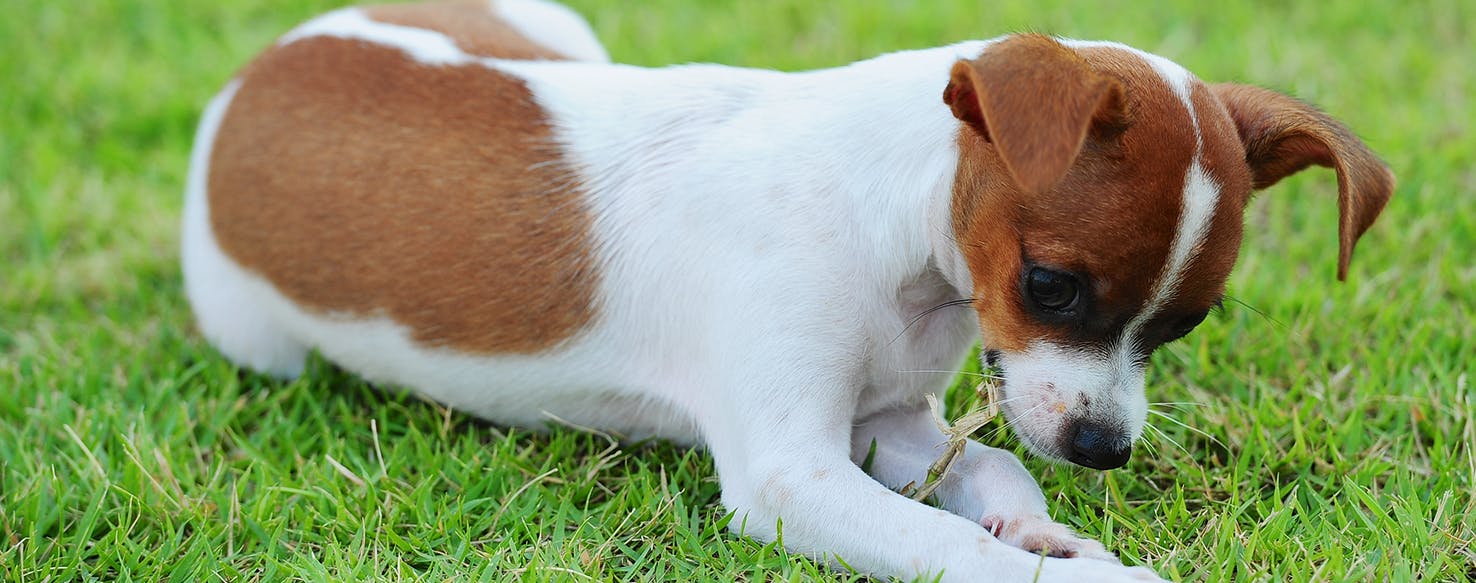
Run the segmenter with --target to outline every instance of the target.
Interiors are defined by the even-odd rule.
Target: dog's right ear
[[[1344,125],[1313,107],[1288,96],[1258,87],[1226,83],[1213,85],[1211,89],[1225,106],[1238,130],[1252,176],[1254,189],[1263,189],[1313,164],[1335,168],[1339,187],[1339,251],[1337,278],[1345,281],[1356,242],[1374,222],[1392,196],[1396,180],[1390,168]]]
[[[957,61],[952,68],[950,81],[943,96],[955,116],[992,142],[1017,184],[1027,193],[1045,192],[1063,177],[1075,159],[1094,123],[1105,121],[1120,123],[1126,115],[1121,86],[1117,81],[1092,70],[1083,58],[1051,37],[1034,34],[1013,35],[990,46],[977,59]]]

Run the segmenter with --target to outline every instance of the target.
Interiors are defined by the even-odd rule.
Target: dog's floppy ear
[[[1264,189],[1312,164],[1335,168],[1339,187],[1339,254],[1337,274],[1339,280],[1345,280],[1356,242],[1373,223],[1392,195],[1395,179],[1389,168],[1342,124],[1307,104],[1276,92],[1252,86],[1233,84],[1217,84],[1210,87],[1228,110],[1238,131],[1252,175],[1254,189]]]
[[[1063,177],[1075,159],[1095,120],[1119,122],[1125,116],[1121,85],[1116,80],[1093,71],[1082,57],[1050,37],[1032,34],[1011,36],[990,46],[977,59],[956,61],[950,79],[943,98],[955,116],[975,129],[994,146],[1017,184],[1029,193],[1046,191]]]

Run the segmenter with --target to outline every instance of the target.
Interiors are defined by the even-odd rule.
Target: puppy
[[[538,427],[553,418],[634,437],[655,436],[705,446],[716,461],[724,503],[751,537],[773,541],[781,518],[787,548],[873,574],[965,580],[1113,581],[1157,578],[1050,520],[1039,486],[1012,454],[972,442],[935,493],[940,511],[893,491],[923,479],[943,440],[923,397],[942,394],[951,379],[912,371],[955,369],[976,341],[1004,373],[1002,411],[1024,444],[1041,456],[1105,470],[1124,465],[1145,423],[1144,366],[1154,349],[1193,330],[1220,299],[1241,242],[1242,212],[1252,193],[1312,164],[1334,167],[1339,183],[1339,279],[1345,277],[1354,246],[1392,194],[1392,173],[1342,125],[1299,101],[1251,86],[1205,84],[1171,61],[1118,44],[1021,35],[892,54],[834,69],[793,74],[707,65],[647,69],[613,64],[578,15],[540,0],[349,7],[302,24],[249,64],[207,107],[196,139],[184,216],[183,265],[188,295],[204,336],[233,362],[275,375],[298,376],[310,349],[374,382],[399,386],[494,422]],[[857,466],[875,446],[869,474]],[[962,301],[970,309],[931,310]]]

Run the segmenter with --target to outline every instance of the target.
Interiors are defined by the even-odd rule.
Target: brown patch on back
[[[440,32],[450,38],[463,51],[476,56],[521,60],[565,60],[569,58],[549,48],[533,42],[512,26],[496,17],[491,10],[490,3],[484,0],[398,4],[368,6],[361,9],[369,19],[383,23],[400,25]]]
[[[221,125],[211,160],[208,189],[212,228],[221,247],[240,264],[264,277],[301,306],[321,312],[359,317],[386,316],[407,327],[417,342],[479,353],[537,352],[568,338],[592,321],[598,275],[592,252],[592,217],[583,205],[577,178],[563,164],[544,115],[522,82],[480,65],[424,66],[396,48],[340,38],[312,37],[270,50],[249,67]]]
[[[1140,57],[1116,48],[1074,49],[1095,73],[1113,79],[1122,87],[1123,119],[1104,128],[1097,119],[1065,177],[1044,193],[1029,194],[1011,179],[996,147],[972,127],[962,126],[958,137],[960,160],[953,192],[954,229],[973,277],[987,348],[1019,351],[1038,339],[1064,345],[1096,345],[1115,336],[1149,299],[1153,284],[1165,265],[1181,208],[1185,177],[1196,145],[1189,114],[1161,77]],[[1089,278],[1092,290],[1088,316],[1080,327],[1049,326],[1030,315],[1020,289],[1026,259],[1038,264],[1071,271]]]

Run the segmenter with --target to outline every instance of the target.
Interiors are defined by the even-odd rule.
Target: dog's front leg
[[[706,440],[717,465],[726,506],[736,514],[731,527],[765,541],[782,535],[785,548],[835,563],[842,563],[868,573],[909,578],[941,575],[943,581],[1156,581],[1151,571],[1084,559],[1043,558],[1002,542],[977,521],[929,507],[893,492],[862,471],[850,458],[854,389],[846,379],[807,372],[832,369],[767,359],[766,367],[719,391],[701,416]]]
[[[1050,519],[1044,498],[1036,482],[1013,453],[969,441],[964,453],[955,460],[934,495],[942,507],[967,519],[981,523],[1003,541],[1032,552],[1044,551],[1054,556],[1087,558],[1117,562],[1117,558],[1096,541],[1076,536],[1070,529]],[[929,467],[943,451],[947,437],[940,431],[926,406],[886,410],[857,424],[852,443],[852,457],[859,463],[871,454],[870,474],[890,488],[900,488],[910,483],[922,485]]]

